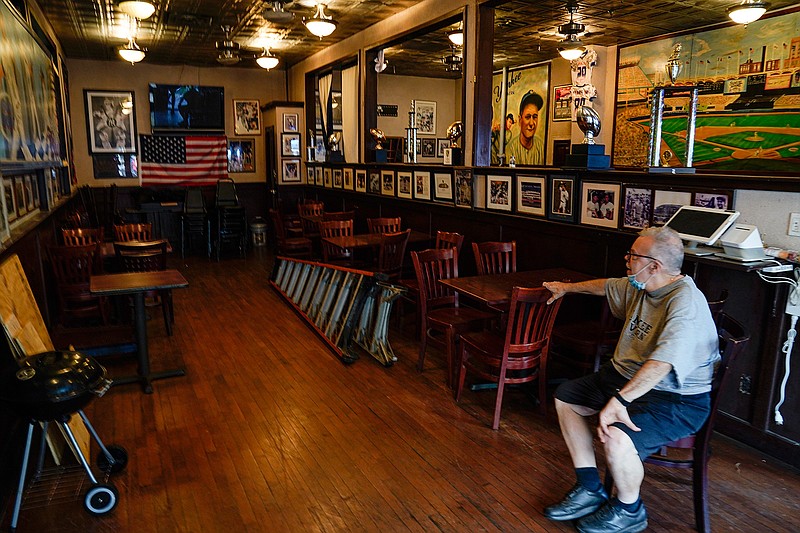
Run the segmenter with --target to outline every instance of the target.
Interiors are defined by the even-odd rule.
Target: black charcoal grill
[[[127,452],[120,446],[104,446],[82,409],[94,399],[107,391],[111,382],[106,376],[106,369],[90,357],[74,351],[52,351],[20,358],[18,369],[10,368],[0,376],[0,400],[7,405],[19,416],[28,421],[27,437],[11,526],[13,532],[16,528],[22,497],[34,426],[38,421],[43,424],[41,446],[44,448],[48,422],[55,422],[60,426],[91,481],[91,485],[84,496],[84,505],[87,511],[95,515],[103,515],[112,511],[118,503],[118,492],[113,485],[98,482],[87,460],[84,456],[68,424],[72,414],[77,413],[101,450],[97,462],[100,469],[112,473],[121,471],[127,465]],[[44,456],[41,452],[36,477],[41,471]]]

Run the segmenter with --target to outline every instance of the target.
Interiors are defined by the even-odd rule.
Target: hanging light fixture
[[[452,47],[451,54],[448,56],[442,57],[441,61],[444,65],[447,72],[461,72],[462,68],[463,59],[458,53],[457,47],[454,44]]]
[[[446,33],[447,36],[452,45],[459,47],[463,47],[464,40],[464,36],[462,24],[460,22],[457,29],[451,30]]]
[[[576,59],[582,55],[586,50],[579,37],[580,34],[585,32],[585,25],[574,22],[573,17],[578,9],[578,2],[570,0],[566,3],[566,8],[570,16],[569,22],[565,24],[558,26],[558,33],[565,35],[565,39],[559,42],[558,52],[564,59],[571,60]]]
[[[316,6],[316,13],[311,19],[304,19],[304,23],[309,32],[321,39],[328,36],[334,32],[338,24],[332,17],[328,16],[324,13],[325,4],[320,2]]]
[[[744,0],[742,3],[733,7],[728,9],[728,15],[734,22],[745,25],[757,20],[766,12],[769,7],[768,3],[756,0]]]
[[[256,59],[257,64],[262,68],[269,70],[275,67],[279,64],[279,58],[275,57],[270,53],[269,48],[265,47],[263,53],[259,56]]]
[[[127,0],[119,3],[118,6],[119,10],[131,17],[141,20],[149,18],[155,11],[155,6],[149,2],[141,0]]]
[[[141,49],[135,40],[134,36],[130,36],[126,45],[118,49],[118,53],[122,59],[131,63],[132,65],[143,60],[145,56],[145,51]]]

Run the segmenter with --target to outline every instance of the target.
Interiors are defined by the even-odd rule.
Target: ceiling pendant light
[[[275,67],[279,64],[279,59],[271,54],[268,48],[265,47],[263,53],[259,56],[256,59],[257,64],[262,68],[269,70]]]
[[[215,44],[218,51],[217,62],[226,66],[231,66],[239,63],[240,59],[239,53],[240,45],[231,39],[230,34],[232,27],[224,24],[221,28],[225,35],[223,41],[217,41]]]
[[[149,18],[155,11],[155,6],[150,2],[139,0],[127,0],[119,3],[118,6],[119,10],[131,17],[141,20]]]
[[[573,17],[578,9],[578,2],[570,0],[566,3],[566,8],[570,16],[569,22],[565,24],[558,26],[558,33],[565,35],[565,39],[560,41],[558,49],[559,53],[564,59],[571,60],[579,58],[586,50],[579,37],[580,34],[585,32],[585,25],[574,22]]]
[[[320,2],[316,6],[316,14],[310,19],[304,19],[304,23],[309,32],[321,39],[328,36],[334,32],[338,24],[332,17],[325,15],[324,10],[325,4]]]
[[[768,3],[756,0],[744,0],[742,3],[733,7],[728,9],[728,15],[734,22],[746,25],[757,20],[766,12],[769,7]]]
[[[452,45],[459,47],[463,47],[464,40],[464,36],[463,29],[460,22],[457,29],[451,30],[446,33],[447,36]]]
[[[133,64],[137,63],[143,60],[145,56],[145,51],[141,49],[135,41],[135,39],[132,35],[128,40],[128,42],[125,46],[118,49],[118,53],[122,59]]]
[[[445,67],[445,72],[461,72],[462,68],[463,59],[458,53],[458,48],[454,44],[452,47],[451,54],[448,56],[442,57],[442,62]]]

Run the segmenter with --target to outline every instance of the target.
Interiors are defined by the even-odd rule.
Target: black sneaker
[[[637,533],[645,530],[648,524],[646,511],[644,505],[640,505],[638,511],[632,513],[610,503],[608,503],[601,508],[596,512],[579,520],[576,525],[579,532],[584,533]]]
[[[590,491],[581,485],[576,483],[567,494],[562,501],[556,504],[549,506],[544,509],[544,515],[551,520],[560,521],[565,521],[577,519],[593,513],[609,500],[605,490],[602,486],[598,491]]]

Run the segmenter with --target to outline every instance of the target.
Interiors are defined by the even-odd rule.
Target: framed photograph
[[[517,175],[517,185],[516,200],[517,198],[516,212],[541,216],[546,216],[545,204],[546,194],[546,178],[543,176],[535,176]]]
[[[623,228],[636,230],[640,230],[650,226],[650,222],[652,214],[652,189],[640,187],[626,187],[624,193],[624,203],[622,223]]]
[[[691,205],[692,193],[684,191],[656,190],[654,196],[652,222],[654,226],[663,226],[682,205]]]
[[[298,158],[293,160],[283,160],[282,165],[283,172],[282,173],[282,181],[285,183],[301,183],[300,166],[300,162]]]
[[[94,154],[92,157],[92,166],[95,179],[111,179],[138,178],[138,160],[136,154]]]
[[[414,171],[414,199],[421,200],[431,200],[431,192],[430,188],[431,184],[431,175],[429,171]]]
[[[10,230],[8,220],[8,209],[6,205],[6,197],[4,193],[0,195],[0,242],[7,240],[10,236]],[[3,181],[0,177],[0,185],[2,185]]]
[[[14,194],[14,184],[12,178],[2,179],[3,185],[3,191],[7,218],[8,222],[12,222],[18,217]]]
[[[84,90],[86,109],[86,118],[89,153],[136,153],[135,105],[133,92]]]
[[[33,202],[33,208],[39,208],[41,204],[40,202],[39,187],[38,181],[36,175],[31,175],[31,181],[32,185],[31,190],[31,194]]]
[[[316,162],[325,162],[326,158],[326,150],[325,146],[324,141],[321,134],[319,134],[314,137],[315,141],[314,156]]]
[[[576,183],[576,177],[572,175],[551,175],[549,184],[550,198],[548,204],[548,219],[570,222],[574,222],[574,191]]]
[[[283,113],[283,132],[299,132],[298,119],[298,114],[292,113]]]
[[[344,168],[343,171],[343,189],[352,191],[354,188],[354,172],[353,168]]]
[[[323,174],[324,178],[323,182],[323,186],[327,188],[333,188],[332,171],[331,167],[327,167],[323,169]]]
[[[458,169],[454,171],[454,184],[455,206],[460,207],[471,208],[473,205],[473,188],[472,171],[465,169]]]
[[[416,100],[414,101],[415,123],[418,134],[427,135],[436,135],[436,102],[432,101]]]
[[[333,188],[343,189],[343,180],[342,169],[337,168],[333,170]]]
[[[307,165],[306,168],[307,169],[306,182],[308,184],[315,184],[315,171],[314,167]]]
[[[412,182],[413,176],[412,172],[406,171],[397,171],[397,196],[401,198],[413,199]]]
[[[572,116],[571,111],[571,87],[570,83],[565,85],[558,85],[553,87],[553,121],[570,121]]]
[[[382,187],[381,186],[381,177],[380,172],[376,170],[369,171],[368,192],[372,194],[376,194],[380,195]]]
[[[425,138],[421,140],[421,153],[422,157],[436,157],[436,139],[431,139]]]
[[[580,223],[617,229],[619,218],[620,185],[618,184],[587,182],[582,182],[582,188],[581,199],[583,207],[581,214]]]
[[[511,200],[512,195],[511,186],[512,178],[510,175],[506,176],[496,175],[487,175],[486,202],[486,208],[490,209],[506,211],[511,211],[512,207]]]
[[[324,184],[323,168],[321,166],[317,166],[316,168],[315,166],[315,173],[314,184],[317,186],[323,186]]]
[[[449,172],[434,172],[434,201],[442,201],[453,202],[453,175]]]
[[[227,151],[228,161],[228,173],[234,173],[255,172],[255,143],[254,139],[237,139],[229,138]]]
[[[722,210],[731,209],[733,208],[732,202],[733,196],[732,191],[720,191],[718,192],[695,192],[692,205],[696,206],[713,208]]]
[[[367,181],[366,170],[362,169],[357,169],[355,172],[355,192],[367,192]]]
[[[450,147],[451,143],[450,139],[442,138],[436,138],[436,157],[443,158],[445,153],[445,149]]]
[[[28,213],[27,205],[25,197],[25,191],[24,180],[21,175],[14,178],[14,198],[18,217]]]
[[[31,175],[24,175],[24,183],[26,210],[31,211],[34,209],[35,205],[33,193],[33,184],[34,182]]]
[[[300,140],[301,141],[299,133],[281,133],[281,156],[299,157],[301,154]]]
[[[234,117],[234,135],[260,135],[261,131],[260,114],[260,105],[258,100],[233,100]]]
[[[381,195],[391,196],[395,196],[395,178],[393,170],[383,170],[380,172],[381,176]]]

